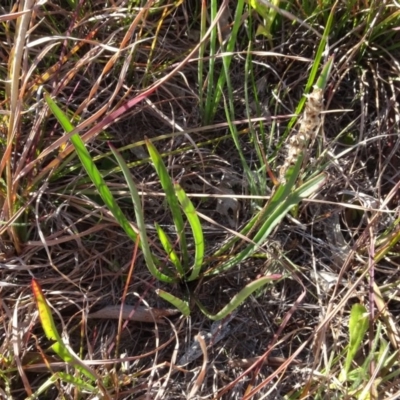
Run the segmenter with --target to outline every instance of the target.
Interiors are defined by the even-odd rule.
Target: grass
[[[47,2],[39,5],[27,0],[1,6],[1,37],[0,186],[1,216],[0,268],[1,286],[0,397],[10,399],[186,399],[190,398],[231,399],[396,399],[400,394],[398,313],[399,257],[399,176],[398,171],[399,11],[396,3],[385,1],[209,1]]]

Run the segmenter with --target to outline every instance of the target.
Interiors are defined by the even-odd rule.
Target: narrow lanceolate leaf
[[[253,239],[260,247],[263,244],[268,236],[272,231],[291,209],[299,204],[303,199],[308,197],[317,191],[326,182],[326,176],[322,174],[311,179],[305,183],[299,188],[292,193],[280,204],[272,212],[265,221]]]
[[[101,174],[97,168],[84,143],[78,134],[71,135],[71,141],[82,164],[88,175],[98,191],[102,199],[117,221],[129,237],[135,242],[137,235],[129,222],[123,213],[105,182]],[[68,118],[47,93],[45,95],[45,99],[51,110],[66,132],[71,132],[74,128]]]
[[[43,329],[47,339],[51,341],[62,342],[61,338],[59,335],[54,322],[50,308],[39,285],[33,278],[31,283],[33,295],[36,301],[37,306],[39,313],[39,315]]]
[[[161,156],[153,144],[147,139],[145,141],[148,151],[153,163],[163,189],[166,195],[166,199],[172,214],[172,215],[178,236],[180,248],[182,253],[183,264],[187,269],[188,265],[188,254],[186,238],[184,232],[184,222],[183,218],[177,197],[175,193],[172,181],[164,164]]]
[[[195,250],[195,258],[194,263],[192,268],[192,272],[188,279],[190,281],[197,279],[199,275],[203,263],[204,255],[204,248],[205,248],[202,228],[200,220],[198,216],[195,208],[190,200],[187,196],[185,192],[179,184],[174,184],[175,192],[185,214],[191,227],[192,232],[194,240]]]
[[[190,315],[190,311],[188,302],[182,300],[171,294],[160,289],[157,289],[156,292],[161,298],[167,301],[179,310],[184,316],[188,316]]]
[[[164,274],[160,271],[157,268],[154,261],[153,255],[150,249],[149,244],[146,225],[144,219],[141,201],[139,194],[135,185],[128,167],[124,159],[113,146],[109,144],[110,148],[118,163],[124,175],[126,181],[128,185],[134,207],[141,242],[141,246],[146,263],[147,266],[151,274],[159,280],[165,282],[171,283],[176,281],[176,278]]]
[[[273,280],[277,280],[283,277],[279,274],[272,275],[260,278],[254,281],[242,289],[238,294],[234,296],[231,300],[221,311],[214,315],[209,314],[202,304],[196,300],[196,303],[201,310],[209,319],[214,320],[220,320],[224,318],[229,314],[235,310],[245,300],[255,291]]]
[[[91,380],[96,380],[97,378],[93,371],[90,370],[64,343],[57,330],[52,315],[51,310],[39,285],[34,278],[31,284],[34,297],[38,308],[40,320],[47,339],[55,343],[52,344],[51,349],[65,362],[74,367]]]
[[[325,64],[317,81],[316,86],[320,89],[324,90],[326,86],[329,79],[331,70],[333,65],[334,56],[331,56]]]
[[[283,202],[295,188],[296,186],[297,179],[300,173],[304,156],[303,154],[300,154],[296,161],[293,165],[290,165],[285,173],[285,182],[279,185],[276,190],[269,202],[268,205],[267,213],[271,214],[277,207],[283,203]]]
[[[344,368],[339,378],[343,382],[347,380],[347,375],[349,372],[354,358],[359,350],[365,334],[368,329],[369,322],[367,309],[361,304],[354,304],[352,308],[350,313],[349,326],[349,335],[350,339]]]
[[[163,247],[166,252],[169,259],[174,265],[180,276],[180,278],[184,278],[185,272],[182,267],[182,265],[179,258],[172,245],[169,238],[159,224],[155,223],[156,230],[159,238]]]

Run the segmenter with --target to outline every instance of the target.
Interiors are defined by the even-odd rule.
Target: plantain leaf
[[[139,227],[139,232],[143,254],[145,258],[146,264],[151,274],[159,280],[165,282],[171,283],[177,281],[177,279],[164,274],[158,270],[154,262],[154,259],[150,249],[147,234],[147,230],[144,218],[140,197],[135,185],[128,167],[124,159],[114,147],[110,143],[109,146],[119,165],[124,175],[126,181],[128,185],[134,206],[135,213],[138,227]]]
[[[177,232],[184,266],[188,267],[188,252],[186,239],[184,231],[184,222],[178,200],[175,193],[172,181],[164,164],[161,156],[149,139],[145,139],[145,141],[148,151],[153,163],[163,189],[166,195],[166,199],[172,214],[172,215]]]
[[[155,227],[159,238],[163,247],[167,254],[170,260],[174,265],[180,276],[180,279],[184,277],[185,273],[182,267],[180,260],[173,247],[167,235],[164,231],[159,224],[155,223]]]
[[[249,284],[242,289],[239,293],[234,296],[231,300],[221,311],[214,315],[210,314],[205,308],[199,301],[195,299],[196,303],[200,309],[209,319],[217,321],[222,319],[232,312],[255,291],[273,280],[277,280],[283,277],[279,274],[273,274],[275,275],[266,276],[258,279]]]
[[[160,289],[157,289],[156,292],[159,296],[171,304],[179,310],[184,316],[188,316],[190,315],[190,311],[188,302],[182,300],[169,293],[164,291]]]
[[[277,201],[269,204],[264,216],[264,222],[258,230],[253,239],[254,244],[250,244],[241,252],[214,270],[209,270],[211,271],[205,275],[214,275],[231,268],[253,254],[259,248],[264,244],[266,239],[273,229],[278,225],[291,209],[300,203],[303,199],[308,197],[320,188],[324,184],[326,177],[324,174],[320,174],[305,183],[285,198],[283,198],[283,192],[279,194],[281,201],[279,205]],[[287,190],[282,189],[286,194]]]
[[[96,166],[85,145],[78,133],[71,136],[71,141],[80,160],[82,165],[93,183],[96,187],[102,199],[117,221],[131,239],[135,242],[137,235],[130,223],[121,210],[99,171]],[[65,131],[70,133],[74,128],[68,118],[46,92],[44,97],[51,110]]]
[[[192,232],[194,240],[195,250],[195,258],[191,274],[187,280],[190,281],[197,279],[199,275],[203,263],[204,255],[204,249],[205,247],[202,227],[198,216],[195,208],[183,189],[181,187],[179,184],[174,184],[175,192],[185,214],[191,227]]]

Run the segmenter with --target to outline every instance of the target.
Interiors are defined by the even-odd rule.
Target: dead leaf
[[[165,321],[162,320],[163,317],[167,317],[178,314],[180,312],[178,310],[168,309],[160,309],[141,306],[128,305],[124,305],[122,312],[122,319],[140,322],[155,323],[165,324]],[[119,319],[121,309],[121,305],[110,305],[112,306],[107,306],[98,311],[89,314],[87,318],[96,319]]]

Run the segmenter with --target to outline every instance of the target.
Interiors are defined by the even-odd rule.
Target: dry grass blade
[[[19,374],[22,380],[26,393],[30,396],[33,392],[29,381],[23,368],[23,364],[20,356],[23,350],[22,341],[22,334],[25,334],[24,330],[21,326],[18,316],[18,307],[16,307],[13,313],[11,322],[11,326],[12,332],[8,334],[12,344],[13,348],[13,354],[16,366],[17,366]]]
[[[202,365],[195,382],[188,396],[188,399],[193,399],[203,383],[204,382],[207,365],[208,362],[207,347],[205,342],[201,335],[198,335],[194,338],[199,342],[201,350],[203,354],[203,361]]]
[[[7,144],[0,163],[0,176],[4,175],[2,170],[6,169],[6,178],[7,192],[6,201],[3,206],[2,212],[3,212],[6,220],[12,218],[15,211],[15,202],[16,192],[13,187],[13,172],[11,166],[11,156],[15,138],[20,128],[21,123],[22,101],[19,97],[20,82],[22,66],[22,60],[25,49],[25,41],[33,6],[35,2],[32,0],[27,0],[20,3],[18,11],[23,12],[17,23],[17,30],[14,45],[10,54],[8,75],[6,93],[10,100],[9,105],[10,114],[8,117],[7,126],[8,130],[7,135]],[[10,226],[9,232],[17,252],[21,252],[21,247],[20,240],[14,226]]]

